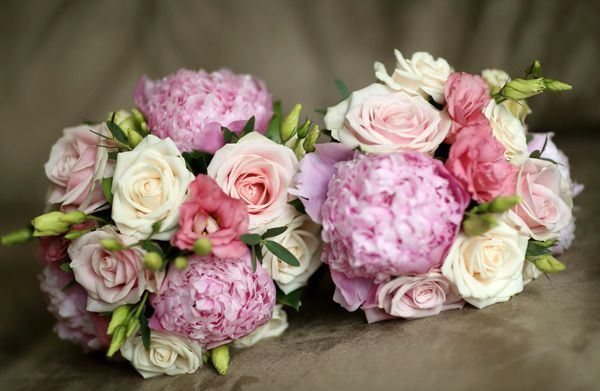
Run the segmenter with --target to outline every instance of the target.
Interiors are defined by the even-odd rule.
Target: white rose
[[[415,52],[410,60],[404,58],[400,51],[395,50],[395,55],[397,59],[397,64],[392,76],[388,75],[386,68],[382,63],[378,62],[374,63],[375,74],[377,78],[393,89],[406,91],[412,94],[418,94],[424,97],[430,96],[438,103],[445,103],[444,92],[445,83],[449,75],[453,70],[446,60],[440,57],[436,59],[430,54],[425,52]]]
[[[286,231],[279,235],[270,239],[280,244],[290,251],[299,260],[300,266],[292,266],[282,261],[263,247],[263,258],[262,265],[265,270],[277,284],[282,291],[287,294],[301,287],[306,285],[309,278],[318,268],[321,264],[320,258],[321,254],[320,226],[312,221],[307,214],[299,214],[288,225]]]
[[[526,129],[522,122],[517,118],[503,105],[498,105],[493,99],[484,110],[484,114],[489,120],[495,138],[506,148],[505,156],[509,161],[519,162],[528,156],[528,150],[526,138]]]
[[[283,334],[284,331],[288,328],[287,315],[285,311],[283,310],[282,305],[276,305],[273,310],[271,319],[265,324],[257,328],[249,334],[232,342],[232,346],[238,349],[251,347],[260,341],[267,338],[277,337]]]
[[[243,200],[247,204],[249,215],[249,231],[255,233],[263,233],[268,226],[287,225],[294,216],[295,208],[287,203],[292,199],[287,190],[291,185],[293,176],[298,172],[298,161],[292,150],[267,138],[258,132],[251,132],[233,144],[227,144],[216,152],[207,169],[208,175],[213,178],[225,193],[234,198]]]
[[[143,139],[133,151],[118,153],[112,188],[113,197],[112,210],[112,217],[121,232],[139,239],[146,239],[152,232],[152,225],[161,220],[161,226],[159,232],[153,235],[153,239],[164,240],[169,240],[178,225],[179,209],[186,197],[189,184],[194,180],[194,176],[187,168],[186,163],[173,141],[168,138],[161,140],[155,136],[151,135]]]
[[[524,261],[523,274],[523,284],[526,285],[539,277],[542,273],[532,262],[526,261],[525,263]]]
[[[202,364],[202,350],[200,345],[180,336],[160,332],[152,330],[150,337],[150,350],[145,350],[140,334],[135,334],[127,339],[120,350],[122,356],[129,361],[133,366],[145,379],[154,377],[165,374],[171,376],[192,373],[196,371]]]
[[[505,71],[496,69],[487,69],[482,71],[481,75],[488,85],[492,94],[496,93],[510,80],[510,76]],[[517,101],[510,99],[502,102],[501,105],[505,106],[510,112],[522,122],[524,122],[527,115],[531,114],[532,111],[525,100]]]
[[[326,125],[332,132],[332,137],[352,149],[359,147],[365,152],[374,153],[388,153],[398,151],[415,151],[432,154],[443,141],[450,130],[451,122],[447,113],[437,109],[419,95],[410,95],[404,91],[397,91],[380,84],[375,83],[355,92],[347,99],[328,109],[324,120]]]
[[[483,308],[492,304],[509,300],[511,296],[522,291],[523,287],[523,268],[528,240],[529,238],[501,220],[496,227],[479,236],[469,237],[463,234],[459,235],[452,246],[442,266],[442,274],[456,285],[459,294],[466,301],[479,308]]]

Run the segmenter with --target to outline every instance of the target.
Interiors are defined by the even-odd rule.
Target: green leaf
[[[535,257],[551,253],[551,248],[555,243],[555,241],[547,241],[543,242],[537,241],[530,239],[527,246],[526,253],[526,257]]]
[[[351,94],[350,91],[343,81],[339,79],[335,79],[335,85],[343,101],[349,98]]]
[[[225,142],[229,144],[230,143],[234,143],[238,141],[239,139],[238,135],[236,134],[226,127],[222,127],[221,130],[222,131]]]
[[[126,146],[128,145],[128,139],[126,134],[121,128],[121,127],[114,122],[115,114],[117,113],[113,113],[111,120],[106,122],[107,127],[109,131],[117,141]]]
[[[479,236],[495,227],[497,224],[497,220],[493,214],[468,214],[466,218],[463,220],[462,227],[464,231],[467,236]]]
[[[65,262],[60,264],[60,269],[65,272],[71,272],[72,270],[69,262]]]
[[[248,233],[249,234],[244,234],[239,237],[240,240],[247,244],[251,246],[256,245],[261,243],[262,239],[260,235],[256,234]]]
[[[542,73],[543,73],[542,67],[539,61],[538,60],[534,60],[530,66],[525,69],[525,70],[526,77],[538,78],[542,77]]]
[[[531,152],[529,156],[530,158],[534,158],[539,159],[541,155],[541,151],[539,150],[535,150]]]
[[[67,283],[61,290],[61,292],[65,292],[71,288],[76,285],[76,281],[77,280],[73,279]]]
[[[102,183],[102,187],[103,193],[105,197],[110,204],[112,204],[113,199],[112,188],[113,178],[111,177],[109,178],[103,178]]]
[[[117,159],[118,153],[117,151],[110,151],[112,152],[108,152],[108,158],[112,160],[116,160]]]
[[[303,214],[305,214],[306,213],[304,205],[300,199],[298,198],[296,198],[291,201],[288,202],[288,204],[292,205],[297,211]]]
[[[247,122],[245,126],[240,134],[239,138],[240,138],[254,131],[255,122],[255,118],[253,115]]]
[[[293,291],[286,295],[286,294],[277,287],[276,295],[276,299],[277,303],[292,308],[298,312],[300,308],[302,303],[301,298],[303,287]]]
[[[327,111],[327,108],[318,108],[314,110],[315,112],[319,114],[326,115]]]
[[[182,157],[185,159],[187,164],[189,168],[195,175],[202,174],[206,174],[208,165],[209,165],[213,155],[202,151],[194,150],[194,151],[182,153]]]
[[[140,247],[147,251],[148,252],[154,252],[160,254],[164,259],[164,253],[161,247],[156,243],[150,240],[143,240],[138,243]]]
[[[152,235],[155,234],[161,230],[161,228],[163,220],[159,220],[152,224]]]
[[[298,259],[287,249],[283,246],[276,242],[269,240],[265,240],[264,243],[268,250],[278,258],[282,261],[292,266],[300,266]]]
[[[148,324],[148,320],[145,314],[140,315],[140,332],[142,339],[143,344],[145,349],[148,350],[150,349],[150,340],[151,342],[150,334],[150,330]]]
[[[287,230],[287,226],[281,226],[279,227],[271,228],[266,231],[262,236],[263,239],[265,239],[277,236],[281,234]]]

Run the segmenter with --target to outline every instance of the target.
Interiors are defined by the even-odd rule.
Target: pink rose
[[[90,232],[73,241],[68,250],[71,261],[70,266],[73,271],[75,279],[88,293],[87,306],[87,311],[98,312],[112,311],[120,305],[137,303],[145,290],[152,292],[158,291],[164,278],[165,271],[151,271],[145,268],[143,262],[144,250],[137,246],[120,251],[108,251],[99,243],[105,239],[117,239],[125,246],[137,243],[137,239],[116,233],[115,228],[107,226],[95,231]]]
[[[522,165],[519,180],[517,186],[517,195],[522,196],[522,202],[515,206],[509,213],[511,220],[524,232],[536,240],[556,239],[560,237],[560,232],[570,223],[572,216],[572,197],[569,182],[563,178],[557,165],[551,162],[539,159],[528,158]]]
[[[106,142],[98,135],[93,133],[91,130],[105,135],[106,131],[103,124],[96,125],[82,125],[64,130],[63,135],[52,147],[49,159],[45,165],[46,175],[53,185],[48,202],[52,204],[58,204],[63,211],[80,210],[88,214],[95,212],[107,204],[102,189],[101,183],[102,178],[110,176],[115,162],[108,159],[108,149],[97,146]]]
[[[373,153],[386,153],[400,151],[415,151],[432,154],[444,140],[450,128],[451,122],[446,112],[438,110],[428,102],[421,95],[410,95],[403,91],[396,91],[380,84],[374,84],[354,92],[351,96],[337,105],[328,109],[324,120],[326,125],[332,132],[332,137],[352,149],[360,147],[362,151]]]
[[[453,121],[451,129],[446,141],[453,143],[461,130],[466,127],[478,124],[484,124],[489,123],[483,113],[484,108],[487,106],[491,99],[487,83],[480,76],[462,72],[451,73],[445,85],[445,97],[447,104],[448,112]]]
[[[67,248],[68,248],[71,242],[63,237],[51,236],[45,237],[40,237],[40,249],[43,260],[49,263],[54,263],[68,260]]]
[[[248,214],[246,206],[243,201],[231,198],[224,193],[213,179],[205,175],[198,175],[190,185],[191,196],[180,208],[179,229],[171,241],[173,245],[181,249],[189,250],[193,248],[195,241],[201,237],[206,237],[211,241],[213,254],[222,258],[230,257],[235,258],[241,257],[247,250],[247,246],[238,237],[248,231]]]
[[[434,269],[427,273],[419,275],[406,275],[395,278],[383,284],[379,285],[372,303],[366,303],[363,307],[369,323],[397,317],[408,319],[414,319],[438,314],[442,311],[453,309],[461,309],[464,305],[464,301],[459,297],[455,287],[442,275],[439,269]]]
[[[455,143],[451,146],[448,160],[446,162],[446,167],[471,195],[477,202],[487,202],[497,197],[514,195],[516,191],[518,168],[504,158],[505,147],[493,137],[489,124],[480,124],[464,128],[456,139]]]
[[[259,133],[253,132],[241,138],[236,144],[228,144],[216,152],[207,169],[208,175],[213,178],[226,194],[236,199],[241,199],[247,206],[249,214],[249,228],[250,232],[263,233],[270,224],[282,226],[290,222],[294,215],[296,209],[287,203],[292,199],[287,190],[291,185],[293,177],[298,170],[298,160],[291,149],[270,140]]]

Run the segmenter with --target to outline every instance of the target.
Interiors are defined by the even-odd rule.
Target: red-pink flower
[[[40,248],[42,259],[48,263],[52,263],[64,261],[69,261],[67,251],[70,241],[64,237],[50,236],[45,237],[40,237]]]
[[[211,241],[213,254],[221,258],[239,258],[248,250],[246,246],[238,237],[248,231],[249,217],[245,202],[232,198],[225,194],[214,180],[206,175],[198,175],[190,185],[191,197],[180,207],[179,229],[172,240],[172,244],[181,249],[191,250],[196,240],[204,236]]]
[[[484,79],[477,75],[461,72],[455,72],[449,76],[445,85],[445,96],[448,112],[452,120],[452,127],[446,139],[447,142],[453,143],[456,139],[457,135],[466,127],[481,124],[489,123],[483,113],[484,108],[487,106],[491,99],[487,84]]]
[[[507,161],[504,156],[505,147],[493,137],[489,124],[481,124],[464,128],[450,149],[449,157],[446,163],[446,167],[471,195],[477,202],[487,202],[499,196],[515,195],[518,172],[518,168]]]

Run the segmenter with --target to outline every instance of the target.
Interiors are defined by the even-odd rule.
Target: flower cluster
[[[55,330],[61,338],[78,343],[88,350],[104,350],[110,358],[118,352],[146,378],[162,374],[173,375],[195,372],[203,363],[212,362],[219,373],[226,373],[229,357],[228,346],[247,347],[266,337],[278,336],[288,327],[284,305],[299,309],[301,291],[321,263],[320,227],[307,216],[296,197],[288,189],[299,170],[298,160],[308,151],[313,151],[320,130],[309,122],[298,123],[300,105],[283,117],[279,105],[274,105],[264,83],[248,75],[237,75],[227,70],[213,72],[181,70],[161,80],[141,79],[135,91],[136,109],[111,112],[105,122],[68,128],[52,148],[44,170],[51,183],[46,214],[34,218],[31,226],[3,237],[2,244],[21,242],[32,237],[40,237],[42,257],[46,264],[39,281],[49,303],[48,309],[57,319]]]
[[[543,77],[540,64],[536,61],[527,69],[525,78],[512,79],[500,70],[484,70],[481,76],[454,71],[445,60],[420,52],[407,59],[396,50],[397,65],[390,76],[381,63],[375,63],[375,75],[379,82],[350,93],[342,88],[343,101],[327,110],[324,120],[334,142],[320,145],[300,161],[292,192],[301,199],[309,216],[322,226],[323,262],[328,264],[335,287],[334,300],[351,312],[362,308],[369,322],[393,318],[409,319],[433,315],[445,310],[460,308],[467,302],[479,308],[508,300],[542,272],[552,272],[564,269],[564,265],[551,255],[563,251],[573,242],[572,196],[581,192],[582,186],[571,182],[567,158],[552,141],[552,134],[529,133],[523,120],[531,111],[525,100],[546,90],[557,92],[571,88],[566,84]]]

